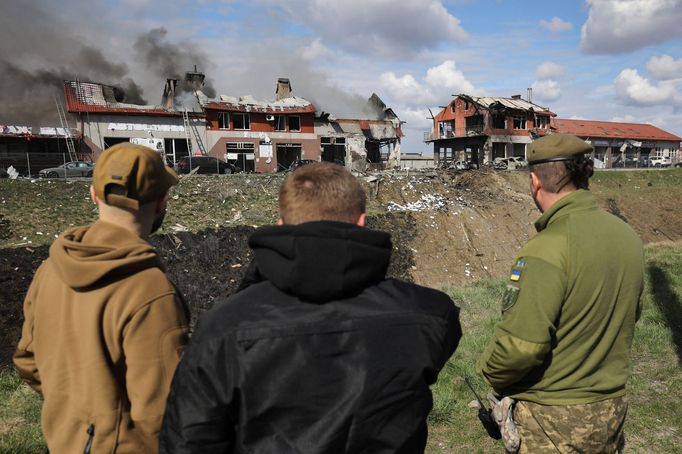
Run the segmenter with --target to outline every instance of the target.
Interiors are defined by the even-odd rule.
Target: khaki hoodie
[[[93,226],[76,228],[66,232],[51,246],[49,257],[36,272],[24,303],[25,322],[14,360],[18,373],[44,398],[41,421],[50,453],[157,453],[157,439],[170,383],[188,333],[188,312],[180,294],[166,276],[158,256],[147,242],[124,228],[98,220]]]

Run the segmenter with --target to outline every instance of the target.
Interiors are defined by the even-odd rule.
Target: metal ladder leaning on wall
[[[186,138],[188,145],[190,156],[192,153],[192,140],[191,136],[193,135],[196,142],[199,150],[202,156],[206,156],[207,152],[204,145],[199,132],[193,122],[190,122],[188,112],[186,109],[182,111]]]
[[[71,135],[71,131],[68,126],[68,122],[63,108],[58,99],[55,96],[55,101],[60,122],[61,127],[64,132],[66,138],[66,142],[69,155],[70,161],[77,161],[78,159],[75,148],[75,145]]]

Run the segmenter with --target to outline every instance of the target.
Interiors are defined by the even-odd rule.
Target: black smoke
[[[187,93],[193,93],[193,89],[185,80],[184,74],[188,71],[193,71],[196,64],[198,72],[213,67],[208,57],[195,43],[187,41],[176,44],[171,43],[166,40],[167,30],[162,27],[152,30],[138,37],[134,45],[137,60],[151,68],[160,79],[173,78],[178,80],[178,94]],[[217,95],[211,80],[207,78],[204,85],[201,89],[209,98],[213,98]]]

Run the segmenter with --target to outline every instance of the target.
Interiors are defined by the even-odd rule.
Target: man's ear
[[[364,227],[366,223],[366,214],[364,213],[362,213],[358,218],[356,222],[356,225],[360,227]]]
[[[92,185],[90,185],[89,190],[91,199],[94,204],[97,205],[99,204],[99,200]]]
[[[284,222],[282,218],[280,218],[278,219],[276,224],[279,226],[285,225],[284,224]]]
[[[532,172],[530,172],[530,182],[531,190],[533,194],[537,193],[540,188],[542,188],[542,183],[536,173]]]

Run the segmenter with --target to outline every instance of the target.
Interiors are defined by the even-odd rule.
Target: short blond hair
[[[335,221],[353,223],[366,211],[366,196],[363,189],[355,177],[342,166],[327,162],[320,162],[306,165],[297,169],[286,177],[280,189],[279,196],[280,215],[284,224],[298,224],[315,221]]]

